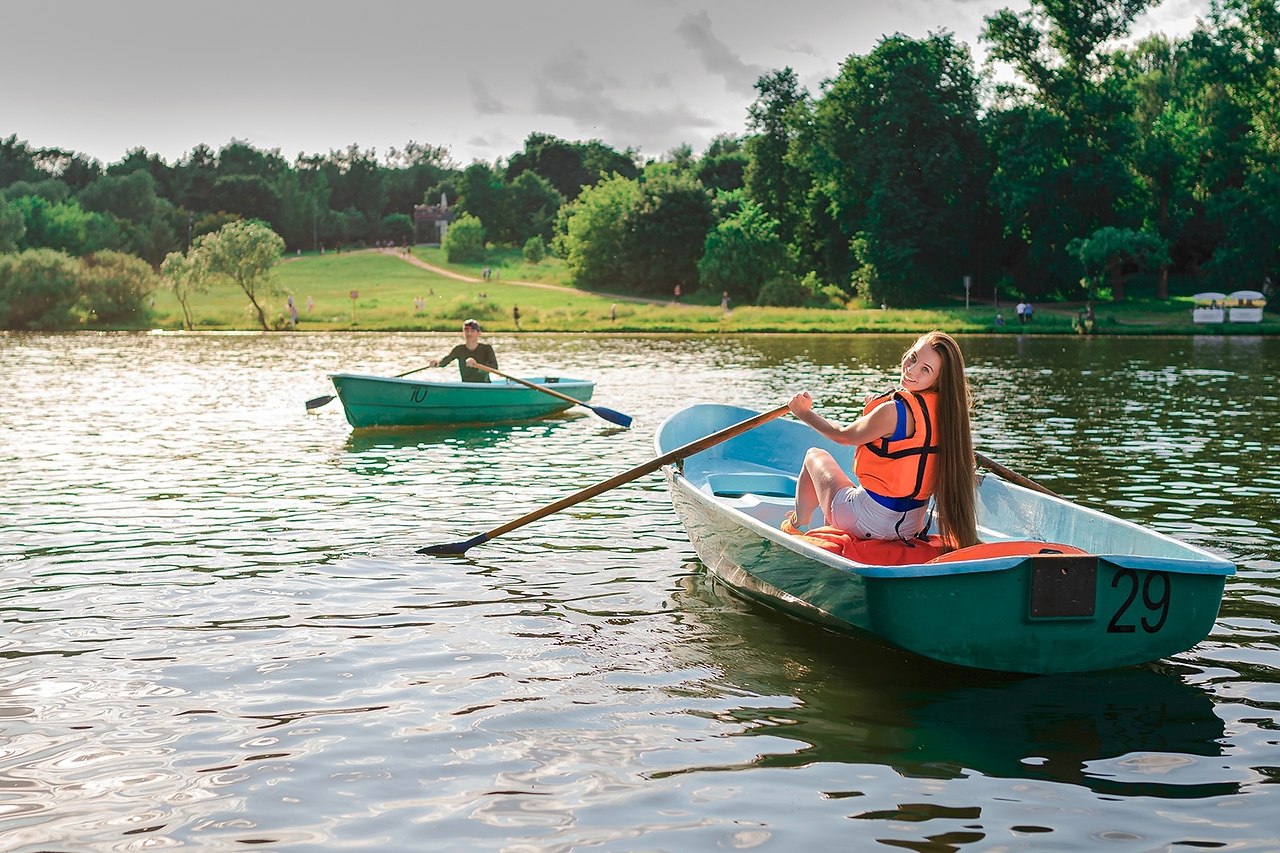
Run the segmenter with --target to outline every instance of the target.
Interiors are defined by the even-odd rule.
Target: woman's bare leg
[[[816,509],[821,509],[825,524],[831,524],[831,506],[834,496],[840,489],[852,485],[852,481],[830,453],[818,448],[812,448],[807,452],[798,480],[796,494],[796,517],[799,524],[808,526]]]

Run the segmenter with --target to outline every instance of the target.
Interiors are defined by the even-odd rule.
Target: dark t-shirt
[[[457,359],[459,366],[461,381],[466,382],[490,382],[490,374],[478,368],[467,367],[465,362],[469,358],[474,358],[478,364],[482,364],[497,370],[498,366],[495,352],[489,344],[479,343],[475,350],[469,350],[464,343],[456,345],[438,364],[442,367]]]

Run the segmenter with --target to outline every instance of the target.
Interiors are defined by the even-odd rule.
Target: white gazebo
[[[1205,323],[1223,323],[1225,319],[1227,299],[1226,294],[1215,292],[1196,293],[1194,297],[1195,306],[1193,310],[1193,322],[1198,324]]]
[[[1266,298],[1261,292],[1250,290],[1242,290],[1233,292],[1227,296],[1227,302],[1230,322],[1261,322],[1263,318],[1263,310],[1266,304]]]

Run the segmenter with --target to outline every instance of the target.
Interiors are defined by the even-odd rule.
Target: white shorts
[[[839,490],[832,499],[831,518],[833,524],[856,538],[885,540],[912,539],[924,531],[929,522],[927,505],[902,512],[892,510],[877,502],[861,486],[850,486]]]

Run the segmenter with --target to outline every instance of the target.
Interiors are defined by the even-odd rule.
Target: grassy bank
[[[395,255],[372,251],[287,258],[278,268],[278,282],[298,305],[300,330],[454,331],[467,316],[481,320],[487,331],[516,331],[512,308],[520,308],[520,332],[738,333],[757,332],[911,332],[937,328],[954,333],[1072,333],[1078,305],[1037,305],[1034,322],[1020,326],[1013,315],[1013,305],[1002,305],[1006,326],[994,327],[996,309],[990,304],[952,305],[923,309],[869,309],[823,310],[742,306],[723,313],[714,294],[693,294],[680,305],[577,290],[563,286],[565,271],[555,260],[528,266],[516,254],[490,263],[491,278],[481,279],[482,264],[447,266],[438,250],[414,249],[414,257],[475,280],[452,278],[418,267]],[[1270,314],[1262,324],[1192,325],[1190,299],[1142,300],[1096,305],[1097,331],[1104,334],[1280,334],[1280,321]],[[245,294],[231,285],[222,285],[190,300],[196,330],[252,330],[258,326]],[[156,293],[151,328],[181,329],[181,308],[170,292]],[[288,327],[285,296],[267,296],[263,304],[270,323],[281,329]]]

